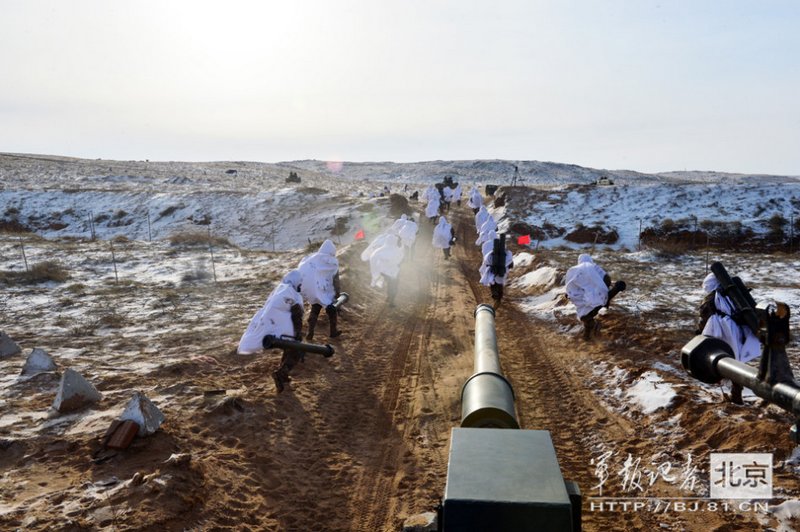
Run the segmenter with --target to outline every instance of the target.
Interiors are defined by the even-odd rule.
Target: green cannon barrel
[[[495,328],[495,313],[492,307],[483,303],[475,310],[475,328],[474,373],[463,386],[461,395],[462,415],[461,428],[508,428],[519,429],[519,424],[515,415],[514,393],[511,385],[503,375],[500,365]]]

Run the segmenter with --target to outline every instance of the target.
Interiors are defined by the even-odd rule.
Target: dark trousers
[[[308,320],[308,328],[307,339],[309,340],[313,339],[315,329],[318,318],[322,308],[322,305],[318,304],[312,304]],[[325,307],[327,316],[328,316],[330,328],[330,335],[333,336],[337,329],[337,310],[332,304]]]
[[[502,299],[504,290],[504,284],[494,283],[490,285],[490,289],[492,298],[499,302]]]
[[[278,378],[283,382],[290,382],[289,373],[303,357],[303,353],[294,349],[284,349],[280,364],[276,371]]]
[[[395,298],[398,290],[398,286],[399,282],[397,277],[393,278],[385,274],[381,274],[383,277],[387,285],[387,300],[390,305],[394,305]]]

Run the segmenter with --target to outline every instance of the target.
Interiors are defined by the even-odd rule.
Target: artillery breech
[[[461,427],[468,428],[490,427],[497,428],[519,428],[514,405],[514,393],[510,383],[504,378],[500,365],[495,328],[494,310],[491,306],[483,304],[478,306],[475,312],[475,330],[474,373],[463,386],[461,395],[462,411]]]

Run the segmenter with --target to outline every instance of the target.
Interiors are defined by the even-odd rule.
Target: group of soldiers
[[[334,244],[326,239],[317,252],[303,258],[296,268],[287,273],[269,296],[264,305],[253,317],[241,339],[237,351],[240,355],[261,352],[264,337],[268,335],[301,342],[305,300],[310,304],[305,340],[312,342],[321,311],[325,309],[329,325],[329,338],[335,338],[343,334],[338,327],[338,309],[334,304],[340,295],[339,265]],[[382,288],[386,284],[388,305],[393,308],[397,294],[400,266],[404,260],[413,259],[419,226],[413,218],[404,214],[375,238],[361,254],[361,260],[369,262],[372,287]],[[626,282],[619,280],[613,284],[610,277],[588,254],[580,254],[577,264],[568,269],[565,278],[566,295],[575,306],[577,317],[583,325],[583,338],[590,341],[599,328],[596,318],[601,309],[607,308],[615,296],[626,289]],[[737,360],[747,362],[761,355],[761,344],[749,328],[738,322],[733,307],[712,273],[703,280],[705,296],[700,308],[701,317],[697,332],[724,340],[730,345]],[[468,195],[468,205],[473,211],[482,261],[479,270],[481,284],[489,286],[495,309],[500,305],[509,269],[513,268],[513,254],[505,246],[505,234],[498,234],[497,222],[484,205],[484,200],[478,188],[473,186]],[[455,231],[444,215],[453,202],[460,206],[462,190],[459,185],[453,188],[446,186],[439,189],[430,185],[422,196],[426,202],[425,215],[432,223],[438,215],[438,222],[433,229],[431,247],[443,250],[445,260],[450,259],[450,247],[455,243]],[[290,371],[304,357],[300,349],[285,348],[279,366],[271,373],[279,394],[291,380]],[[742,387],[734,384],[731,391],[731,401],[742,405]]]
[[[329,323],[329,336],[334,339],[343,333],[338,327],[338,309],[333,305],[340,295],[339,263],[336,254],[336,248],[331,240],[325,240],[317,252],[303,258],[296,268],[287,273],[271,293],[262,308],[254,315],[239,342],[237,353],[241,355],[255,354],[262,351],[264,338],[269,335],[281,339],[287,339],[301,342],[304,311],[304,298],[310,305],[310,310],[308,315],[306,341],[313,340],[321,309],[325,308]],[[304,356],[303,351],[293,348],[285,348],[279,365],[272,373],[277,393],[282,392],[286,384],[291,382],[290,371]]]

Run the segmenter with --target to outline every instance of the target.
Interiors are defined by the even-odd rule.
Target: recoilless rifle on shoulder
[[[790,430],[793,441],[800,443],[800,385],[796,382],[786,354],[786,345],[790,339],[789,325],[790,309],[785,303],[769,301],[756,304],[748,289],[738,276],[731,278],[720,261],[711,265],[711,270],[719,282],[721,291],[732,303],[734,310],[733,317],[735,321],[750,329],[759,339],[763,347],[759,365],[757,369],[736,360],[730,346],[721,339],[700,335],[696,336],[683,347],[681,355],[682,365],[690,375],[705,383],[714,384],[725,378],[750,389],[758,396],[793,414],[797,421]]]

